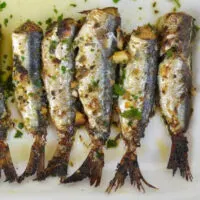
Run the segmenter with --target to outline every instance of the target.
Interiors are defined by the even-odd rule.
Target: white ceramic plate
[[[137,189],[130,185],[130,181],[127,177],[125,186],[108,196],[104,192],[115,172],[116,166],[118,162],[121,158],[125,149],[123,142],[120,142],[118,148],[105,150],[105,165],[102,179],[101,186],[97,188],[90,187],[88,179],[74,184],[61,185],[58,178],[50,178],[42,182],[32,182],[33,176],[21,184],[13,183],[4,183],[2,177],[0,185],[0,199],[12,199],[19,200],[26,199],[48,200],[59,199],[88,199],[113,199],[117,200],[122,199],[142,199],[183,200],[200,199],[200,147],[199,143],[200,139],[200,125],[199,121],[200,109],[200,69],[198,63],[200,63],[200,50],[199,33],[195,43],[193,58],[194,85],[197,89],[197,94],[194,98],[194,111],[188,132],[189,146],[190,150],[189,154],[192,173],[194,178],[192,183],[186,181],[180,177],[179,172],[172,178],[172,172],[166,169],[171,146],[170,137],[158,113],[150,121],[149,125],[146,130],[146,136],[142,141],[142,146],[138,151],[138,155],[140,167],[145,178],[151,183],[160,189],[156,190],[146,188],[146,194],[138,193]],[[94,8],[100,8],[108,6],[114,6],[118,7],[121,14],[123,27],[126,31],[130,32],[133,28],[146,23],[154,23],[158,17],[172,10],[175,4],[168,0],[157,0],[157,7],[153,9],[152,3],[156,1],[146,0],[122,0],[115,4],[110,0],[79,0],[6,0],[7,4],[7,8],[0,13],[0,20],[2,24],[5,18],[12,14],[14,18],[9,20],[7,28],[3,24],[2,33],[3,31],[2,54],[10,54],[6,64],[11,65],[10,55],[11,57],[11,32],[25,20],[30,19],[36,21],[44,21],[49,17],[57,18],[53,11],[54,4],[61,15],[62,12],[65,17],[80,17],[78,11],[86,10]],[[14,139],[15,130],[11,130],[8,137],[12,156],[20,174],[23,170],[28,159],[31,145],[33,141],[31,136],[24,133],[23,138],[19,139]],[[72,153],[71,160],[74,164],[74,167],[70,167],[69,173],[71,173],[80,166],[87,155],[89,149],[85,147],[90,143],[87,134],[84,130],[79,130],[76,139]],[[200,0],[180,0],[181,6],[180,10],[187,12],[197,19],[197,24],[200,23]],[[47,154],[47,160],[51,158],[56,146],[56,134],[53,127],[49,127],[49,131],[46,156]],[[11,105],[11,110],[13,114],[13,119],[20,119],[14,105]],[[79,138],[80,133],[84,136],[86,145],[81,142]],[[159,14],[154,14],[155,9],[159,10]],[[75,3],[77,7],[70,6],[71,3]],[[116,134],[117,130],[113,130],[111,134]],[[141,11],[138,7],[142,7]]]

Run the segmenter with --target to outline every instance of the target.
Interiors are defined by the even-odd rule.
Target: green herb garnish
[[[66,72],[66,67],[65,66],[61,66],[61,70],[64,75]]]
[[[173,56],[174,49],[173,51],[172,47],[171,49],[167,50],[166,54],[167,58],[169,58]]]
[[[99,80],[96,80],[92,79],[91,84],[93,87],[98,87],[99,83]]]
[[[24,125],[21,121],[18,125],[19,130],[20,129],[23,129],[24,127]]]
[[[132,106],[129,110],[125,111],[122,113],[121,114],[122,117],[126,118],[141,119],[142,115],[142,113],[137,109],[133,107]]]
[[[25,59],[25,57],[23,56],[21,56],[21,60],[24,61]]]
[[[153,8],[156,7],[157,2],[153,2],[152,5]]]
[[[39,88],[43,87],[42,86],[42,82],[39,80],[35,80],[34,83],[35,86]]]
[[[124,95],[125,91],[123,87],[121,85],[117,84],[115,84],[113,88],[113,90],[114,94],[120,96]]]
[[[50,44],[49,52],[52,53],[54,53],[57,46],[58,42],[54,40],[52,40]]]
[[[4,21],[4,25],[7,27],[9,21],[8,18],[5,18]]]
[[[63,14],[59,15],[57,18],[58,23],[59,22],[63,20]]]
[[[179,8],[181,7],[180,1],[178,0],[170,0],[173,1],[175,5]]]
[[[50,26],[52,23],[52,18],[48,18],[45,22],[47,26]]]
[[[139,97],[136,95],[132,94],[131,96],[135,99],[133,100],[137,100]]]
[[[133,122],[131,121],[129,121],[128,124],[128,126],[132,126]]]
[[[23,134],[21,131],[17,130],[15,134],[14,138],[20,138],[24,135]]]
[[[121,0],[113,0],[114,3],[117,3]]]
[[[109,148],[113,148],[117,147],[118,144],[116,140],[109,139],[107,142],[106,147]]]
[[[70,6],[73,7],[77,7],[77,4],[71,3]]]
[[[53,10],[56,15],[58,12],[58,11],[55,5],[54,6]]]
[[[41,27],[42,23],[41,21],[36,22],[39,24],[37,25],[40,25]]]
[[[198,32],[200,30],[200,26],[194,25],[195,32]]]
[[[1,4],[0,2],[0,11],[3,11],[4,7],[5,9],[7,5],[6,2],[2,2]]]
[[[96,153],[96,157],[100,159],[104,156],[104,154],[100,152],[97,151]]]

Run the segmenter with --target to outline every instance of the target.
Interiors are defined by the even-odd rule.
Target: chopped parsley
[[[166,54],[167,58],[169,58],[173,56],[174,49],[173,51],[172,47],[171,49],[167,50]]]
[[[113,88],[113,91],[115,95],[120,96],[124,95],[125,91],[125,90],[121,85],[117,84],[115,84]]]
[[[105,155],[104,154],[100,152],[96,151],[96,157],[100,159],[101,158]]]
[[[152,5],[153,8],[155,8],[157,4],[157,2],[153,2]]]
[[[66,67],[65,66],[61,66],[61,70],[64,75],[66,72]]]
[[[15,134],[14,138],[20,138],[24,135],[23,134],[21,131],[17,130]]]
[[[129,121],[128,124],[128,126],[132,126],[133,122],[131,121]]]
[[[41,26],[43,24],[41,23],[43,22],[39,21],[36,23]]]
[[[35,96],[34,95],[34,93],[31,92],[27,94],[30,96],[31,97]]]
[[[71,3],[70,6],[73,7],[77,7],[77,4]]]
[[[18,125],[19,130],[20,129],[23,129],[24,127],[24,125],[21,121]]]
[[[0,12],[3,11],[4,7],[5,9],[7,5],[6,2],[2,2],[1,4],[0,2]]]
[[[21,56],[21,60],[24,61],[25,59],[25,57],[23,56]]]
[[[4,21],[4,25],[7,27],[9,21],[8,18],[5,18]]]
[[[125,111],[122,113],[121,114],[122,117],[126,118],[141,119],[142,115],[142,113],[137,109],[133,107],[132,106],[129,110]]]
[[[137,100],[139,97],[136,95],[132,94],[131,96],[135,99],[133,100]]]
[[[52,23],[52,18],[48,18],[45,22],[47,26],[50,26]]]
[[[93,87],[98,87],[99,83],[99,80],[96,80],[92,79],[91,84]]]
[[[117,3],[121,0],[113,0],[114,3]]]
[[[109,139],[107,142],[106,147],[109,148],[113,148],[117,147],[118,143],[117,144],[117,140]]]
[[[170,0],[173,1],[176,7],[179,8],[181,7],[180,1],[178,0]]]
[[[194,28],[197,33],[200,29],[200,26],[195,25]]]
[[[60,14],[57,18],[58,23],[59,22],[63,20],[63,14]]]
[[[52,53],[54,53],[56,48],[58,44],[58,42],[54,40],[52,40],[50,44],[49,52]]]
[[[34,83],[35,86],[39,88],[43,87],[42,86],[42,82],[39,80],[35,80]]]
[[[58,12],[58,11],[55,5],[54,6],[53,10],[56,15]]]

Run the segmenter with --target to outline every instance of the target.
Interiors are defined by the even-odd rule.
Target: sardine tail
[[[188,142],[186,137],[181,134],[177,134],[179,135],[172,135],[172,143],[171,152],[167,168],[173,170],[173,174],[174,176],[178,168],[180,171],[181,176],[187,180],[188,181],[192,181],[193,178],[190,169],[188,159]]]
[[[101,146],[96,148],[92,148],[88,156],[84,162],[81,166],[74,174],[69,177],[66,178],[62,177],[60,181],[62,183],[68,183],[80,181],[88,177],[90,180],[90,185],[94,185],[95,187],[99,186],[101,181],[102,171],[104,164],[104,154]]]
[[[1,148],[0,155],[1,153],[0,158],[0,171],[3,170],[4,170],[5,176],[6,176],[6,180],[4,181],[13,182],[17,180],[17,174],[12,161],[8,144],[7,145],[4,141],[0,141],[0,150]]]
[[[45,145],[45,140],[44,138],[40,136],[36,136],[34,143],[32,146],[29,160],[28,164],[25,170],[21,176],[19,176],[18,181],[20,184],[24,179],[26,177],[32,176],[35,172],[37,172],[37,176],[35,180],[43,180],[44,178],[44,163]]]
[[[68,142],[62,149],[59,147],[63,147],[60,145],[58,145],[57,149],[53,157],[48,163],[47,168],[45,170],[45,177],[52,176],[58,176],[60,177],[65,176],[67,175],[69,159],[72,146],[72,142]]]
[[[109,185],[107,189],[106,190],[107,193],[110,193],[115,187],[115,191],[119,188],[123,186],[124,184],[125,178],[126,180],[127,175],[129,175],[131,180],[131,184],[136,185],[139,191],[141,191],[141,189],[144,193],[145,191],[143,184],[143,183],[152,188],[157,189],[157,188],[150,184],[146,181],[141,173],[140,169],[138,164],[137,157],[134,153],[130,152],[126,152],[121,161],[118,165],[117,168],[115,175],[115,177],[111,180]]]

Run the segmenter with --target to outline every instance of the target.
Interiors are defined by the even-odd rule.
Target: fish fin
[[[188,181],[192,181],[193,178],[191,173],[190,170],[188,159],[188,142],[186,137],[181,134],[177,134],[179,135],[173,135],[171,136],[172,142],[172,144],[170,156],[167,168],[173,170],[173,174],[174,176],[176,172],[178,168],[180,171],[181,176],[187,180]]]
[[[6,180],[4,181],[13,182],[16,180],[17,180],[17,174],[12,161],[8,144],[7,145],[4,141],[0,141],[0,150],[1,148],[0,155],[0,170],[4,170],[5,176],[6,176]]]
[[[74,127],[75,126],[70,126],[67,132],[66,133],[60,132],[58,134],[60,137],[58,145],[53,157],[48,163],[47,167],[44,172],[45,173],[45,177],[52,176],[58,176],[60,177],[65,176],[67,175],[69,159],[70,158],[70,154],[73,143]]]
[[[25,177],[31,176],[36,172],[37,172],[37,176],[35,180],[42,180],[44,175],[43,173],[44,169],[43,170],[44,164],[44,159],[45,143],[45,139],[41,136],[36,136],[34,143],[32,146],[30,156],[28,163],[28,164],[25,170],[21,176],[19,176],[17,181],[20,183],[24,180]]]
[[[147,182],[142,175],[138,164],[137,157],[134,152],[126,152],[121,161],[118,165],[117,168],[115,175],[115,177],[111,180],[109,185],[107,189],[106,190],[107,194],[111,192],[114,187],[115,189],[115,191],[119,188],[123,186],[124,184],[125,178],[126,180],[127,175],[129,175],[131,180],[131,184],[136,185],[139,191],[141,191],[145,192],[145,190],[143,186],[143,183],[152,188],[156,189],[157,188]]]
[[[84,162],[78,170],[73,174],[69,177],[66,178],[62,177],[60,181],[62,183],[68,183],[80,181],[88,177],[90,180],[90,185],[95,185],[95,187],[99,186],[100,184],[102,174],[102,170],[104,165],[104,155],[102,146],[100,146],[98,147],[92,148],[88,156]]]

